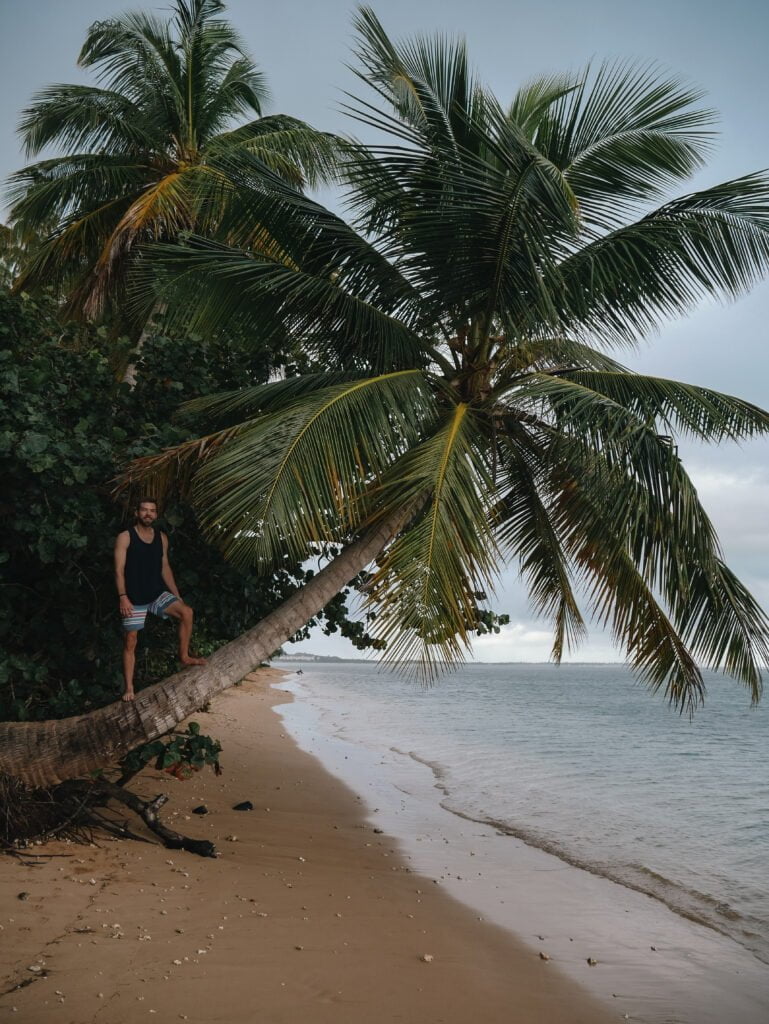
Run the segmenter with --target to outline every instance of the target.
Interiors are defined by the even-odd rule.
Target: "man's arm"
[[[125,578],[125,570],[126,558],[130,537],[128,531],[123,531],[116,538],[114,553],[115,583],[119,597],[120,611],[121,616],[125,617],[133,614],[133,606],[126,593]]]
[[[163,552],[162,567],[161,572],[162,578],[168,590],[177,597],[181,599],[169,561],[168,556],[168,538],[166,534],[161,533]]]

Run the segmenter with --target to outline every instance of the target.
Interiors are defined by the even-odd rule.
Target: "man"
[[[124,632],[123,669],[125,688],[122,699],[131,702],[135,697],[133,684],[138,633],[145,625],[147,611],[164,618],[168,617],[178,620],[179,656],[183,665],[203,665],[206,659],[190,656],[189,645],[192,629],[193,611],[180,597],[168,558],[168,537],[153,526],[158,516],[157,502],[150,498],[143,498],[137,503],[135,524],[118,535],[114,548],[115,577]]]

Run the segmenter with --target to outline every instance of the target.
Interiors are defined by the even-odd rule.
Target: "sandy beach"
[[[209,713],[197,716],[204,730],[223,741],[223,777],[208,771],[185,783],[148,770],[133,785],[142,795],[171,794],[164,820],[193,836],[214,839],[221,854],[215,861],[145,843],[99,839],[97,847],[56,842],[29,852],[44,854],[31,867],[12,857],[0,858],[0,960],[2,972],[0,1015],[19,1024],[147,1021],[151,1018],[197,1022],[383,1022],[461,1023],[473,1020],[511,1024],[601,1024],[621,1018],[508,932],[482,920],[427,878],[414,874],[393,840],[367,824],[360,799],[294,744],[271,707],[291,697],[269,685],[282,677],[277,671],[263,670],[215,700]],[[234,811],[234,803],[251,799],[253,811]],[[191,815],[192,807],[205,803],[207,816]]]

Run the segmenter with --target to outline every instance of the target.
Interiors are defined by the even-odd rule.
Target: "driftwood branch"
[[[97,802],[105,798],[117,801],[125,806],[142,819],[148,829],[158,836],[166,847],[172,849],[181,849],[205,857],[217,857],[216,847],[210,841],[191,838],[171,829],[160,820],[158,813],[168,800],[168,796],[163,794],[158,795],[152,800],[146,801],[121,786],[103,779],[99,779],[92,782],[76,780],[63,784],[61,788],[86,794],[86,803]],[[127,829],[119,829],[119,833],[126,838],[135,838]]]

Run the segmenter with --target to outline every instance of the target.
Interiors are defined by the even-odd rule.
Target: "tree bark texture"
[[[175,725],[207,703],[216,694],[234,684],[275,651],[317,613],[360,572],[376,558],[397,533],[408,516],[402,509],[346,548],[301,589],[249,631],[216,651],[204,666],[188,668],[141,691],[133,702],[119,701],[82,716],[31,723],[0,722],[0,772],[19,780],[29,787],[47,787],[109,766],[135,747],[165,734]]]
[[[121,382],[127,384],[132,391],[135,387],[137,382],[137,365],[144,345],[155,329],[154,318],[165,313],[167,307],[165,303],[156,301],[145,322],[138,340],[129,357],[129,362],[122,377]]]

